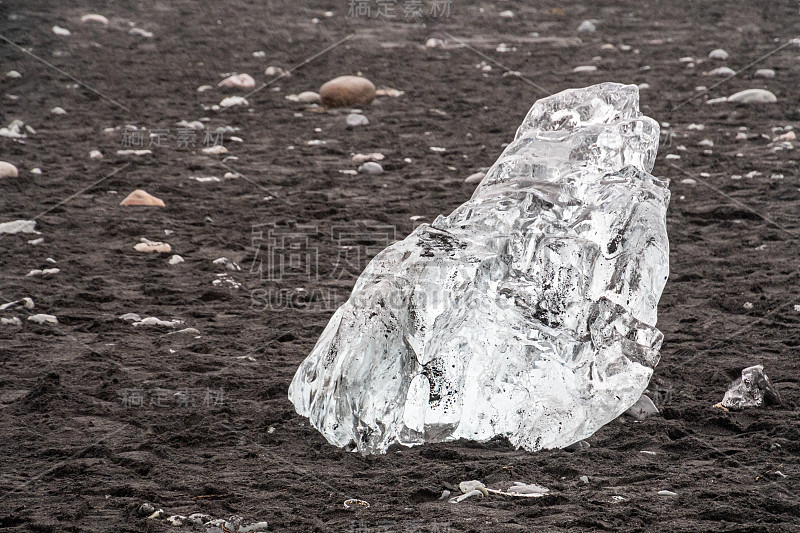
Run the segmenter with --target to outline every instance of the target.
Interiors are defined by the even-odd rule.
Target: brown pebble
[[[143,190],[135,190],[126,197],[120,204],[122,206],[154,206],[165,207],[165,203],[160,199],[153,196]]]
[[[322,104],[327,107],[345,107],[370,104],[376,96],[376,90],[374,84],[367,79],[359,76],[340,76],[329,81],[322,85],[319,92]]]

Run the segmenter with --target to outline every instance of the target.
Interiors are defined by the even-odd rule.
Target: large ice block
[[[668,276],[668,242],[665,217],[670,194],[666,182],[650,175],[658,147],[659,125],[639,112],[637,86],[607,83],[565,91],[535,102],[513,139],[468,201],[447,216],[441,216],[379,253],[361,274],[348,301],[337,310],[290,385],[289,398],[331,444],[368,453],[384,453],[391,444],[415,445],[462,438],[483,441],[502,434],[514,445],[529,450],[563,447],[589,436],[633,405],[646,387],[659,358],[662,333],[655,327],[658,301]]]

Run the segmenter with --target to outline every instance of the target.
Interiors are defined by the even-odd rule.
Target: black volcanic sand
[[[170,514],[204,513],[269,521],[272,531],[447,531],[451,532],[578,531],[800,531],[800,431],[798,249],[800,187],[794,150],[772,150],[776,127],[798,126],[799,47],[793,44],[758,63],[777,72],[775,79],[753,78],[753,68],[676,111],[673,107],[722,78],[702,76],[716,66],[742,67],[800,34],[797,1],[673,2],[452,2],[450,16],[424,17],[424,24],[374,17],[348,17],[346,1],[330,2],[82,2],[82,8],[38,0],[1,2],[2,35],[128,108],[110,103],[2,40],[2,126],[18,118],[37,130],[22,143],[1,137],[2,158],[20,167],[20,178],[0,180],[0,221],[37,217],[39,235],[0,235],[0,302],[32,297],[37,309],[5,309],[0,318],[21,317],[23,326],[0,325],[0,414],[2,451],[0,528],[16,531],[205,531],[139,517],[136,509],[146,501]],[[550,92],[607,81],[650,84],[642,93],[642,111],[666,125],[654,175],[670,179],[671,275],[660,304],[659,326],[665,336],[661,360],[649,389],[663,415],[640,423],[623,417],[594,434],[586,451],[517,452],[504,440],[427,445],[367,458],[332,447],[295,412],[286,395],[291,378],[374,250],[411,232],[417,215],[429,221],[468,200],[474,188],[463,178],[493,163],[540,92],[529,80]],[[371,124],[353,130],[345,126],[347,110],[313,111],[284,97],[317,87],[334,76],[361,72],[380,86],[406,91],[398,98],[382,97],[363,109]],[[762,363],[783,397],[784,405],[732,413],[713,407],[742,368]],[[201,107],[244,92],[215,88],[226,72],[248,72],[263,84],[267,65],[290,68],[354,32],[356,36],[248,98],[249,106],[215,112]],[[453,505],[438,499],[443,490],[473,478],[497,488],[516,480],[549,486],[551,494],[535,500],[490,496]],[[205,134],[198,133],[195,147],[179,146],[176,122],[204,117],[208,128],[232,126],[223,143],[238,160],[200,153]],[[269,280],[268,228],[300,228],[307,237],[278,280]],[[150,156],[121,156],[123,125],[171,130]],[[774,91],[779,101],[766,106],[702,103],[752,86]],[[384,152],[383,175],[348,175],[355,152]],[[185,263],[168,265],[169,254],[141,254],[132,249],[141,237],[169,242]],[[165,200],[167,208],[122,208],[118,202],[137,187]],[[117,318],[126,313],[185,321],[174,328],[131,324]],[[470,48],[424,48],[428,37],[468,41]],[[483,53],[526,77],[503,76],[504,68],[480,71]],[[34,312],[57,315],[59,325],[37,325],[24,319]],[[110,26],[82,24],[79,17],[95,11],[109,17]],[[583,19],[600,19],[597,33],[576,33]],[[731,52],[727,62],[703,59],[715,47]],[[61,268],[51,277],[25,277],[32,268]],[[129,21],[155,35],[151,39],[129,35]],[[370,508],[344,509],[348,497],[369,501]],[[211,262],[222,256],[242,265],[239,272]],[[596,73],[571,73],[574,66],[597,64]],[[69,38],[53,34],[53,24],[71,29]],[[221,182],[199,183],[190,176],[218,176]],[[693,69],[678,61],[685,56],[701,58]],[[311,277],[301,267],[314,249]],[[87,157],[93,148],[106,154],[101,161]],[[237,179],[221,179],[230,170],[244,175]],[[698,141],[712,139],[711,155]],[[749,139],[734,139],[743,127]],[[195,327],[199,333],[169,333]],[[49,114],[58,105],[67,115]]]

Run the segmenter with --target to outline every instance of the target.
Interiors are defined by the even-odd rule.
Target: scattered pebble
[[[391,88],[384,88],[376,90],[376,96],[398,97],[403,95],[405,91],[401,91],[397,89]]]
[[[0,325],[7,325],[20,326],[22,325],[22,321],[17,317],[14,317],[10,318],[0,318]]]
[[[241,105],[248,106],[249,104],[247,100],[243,97],[239,96],[231,96],[223,99],[218,105],[222,108],[226,108]]]
[[[248,74],[244,73],[230,76],[219,82],[218,86],[221,87],[233,88],[252,89],[256,87],[256,83],[253,77]]]
[[[352,160],[356,163],[362,163],[368,161],[380,161],[385,159],[385,156],[381,153],[374,153],[364,154],[358,153],[352,156]]]
[[[142,325],[151,326],[176,327],[175,326],[184,323],[180,320],[174,320],[170,321],[162,320],[156,317],[148,317],[132,323],[133,326],[138,326]]]
[[[776,74],[774,70],[772,69],[757,69],[754,74],[754,77],[770,78],[774,78]]]
[[[0,178],[13,178],[18,177],[18,171],[17,167],[10,163],[6,162],[0,161]]]
[[[225,266],[226,270],[237,271],[241,271],[241,267],[236,263],[232,261],[225,257],[221,257],[213,261],[213,264]]]
[[[735,71],[727,67],[720,67],[713,69],[704,75],[711,76],[730,76],[735,74]]]
[[[100,151],[95,149],[96,150],[91,150],[89,154],[90,159],[102,159],[103,155]]]
[[[592,65],[582,65],[574,68],[573,71],[575,73],[583,73],[594,72],[598,70],[596,66]]]
[[[581,481],[585,484],[587,484],[589,483],[589,479],[588,476],[587,476],[583,475],[585,476],[580,476],[579,479]]]
[[[691,178],[686,178],[681,180],[681,183],[688,185],[696,185],[697,181]]]
[[[62,108],[60,107],[55,107],[50,110],[51,115],[52,114],[57,115],[64,115],[68,113]]]
[[[431,146],[430,149],[431,151],[436,152],[446,152],[447,149],[443,147],[441,147]]]
[[[297,95],[297,101],[302,103],[311,104],[317,104],[321,103],[321,98],[319,94],[315,92],[311,91],[304,91]]]
[[[340,76],[327,82],[320,87],[319,93],[322,104],[327,107],[350,107],[358,105],[368,105],[374,100],[376,91],[373,83],[369,80],[360,76]]]
[[[480,183],[486,175],[486,173],[484,172],[476,172],[467,177],[464,182],[465,183],[467,184]]]
[[[512,18],[516,15],[510,10],[504,10],[498,14],[499,17],[504,18]]]
[[[428,48],[443,48],[445,47],[445,43],[442,39],[434,38],[430,38],[426,41],[425,46]]]
[[[353,127],[368,125],[370,121],[363,115],[355,113],[349,113],[346,118],[346,122],[348,126]]]
[[[136,155],[136,156],[152,154],[152,151],[147,149],[140,149],[136,150],[132,149],[124,149],[122,150],[117,150],[117,155]]]
[[[45,314],[37,314],[29,316],[27,320],[35,323],[42,324],[48,324],[57,325],[58,323],[57,317],[53,315]]]
[[[160,199],[152,195],[141,189],[137,189],[128,195],[125,199],[120,202],[120,206],[152,206],[165,207],[165,203]]]
[[[753,309],[754,306],[753,303],[749,302],[745,302],[743,305],[743,307],[745,310],[749,310]]]
[[[206,183],[219,182],[221,181],[218,177],[214,176],[200,177],[202,176],[190,176],[189,180],[190,179],[194,180],[201,183]]]
[[[699,147],[700,146],[707,147],[712,147],[714,146],[714,142],[712,140],[708,139],[704,139],[698,142]]]
[[[577,31],[580,32],[596,32],[596,27],[595,23],[591,20],[584,20],[579,24]]]
[[[138,243],[134,247],[134,249],[139,252],[152,253],[157,252],[164,253],[168,253],[172,250],[170,245],[166,243],[160,242],[147,241]]]
[[[677,160],[681,158],[681,156],[677,154],[668,154],[665,156],[665,160]]]
[[[796,140],[796,136],[795,132],[792,130],[773,138],[773,142],[787,142]]]
[[[109,23],[108,19],[105,16],[97,14],[86,14],[81,17],[81,22],[86,23],[90,22],[99,23],[104,25],[108,25]]]
[[[67,29],[56,25],[55,24],[52,28],[53,33],[60,36],[70,36],[71,34],[70,30]]]
[[[133,322],[139,322],[142,320],[140,316],[138,314],[134,313],[127,313],[117,317],[120,319],[124,321]],[[149,512],[150,513],[154,512],[152,508]],[[145,504],[144,503],[142,507],[144,507]]]
[[[672,491],[666,490],[660,490],[662,491],[658,491],[658,495],[661,496],[671,497],[678,496],[678,494]]]
[[[264,51],[256,51],[252,53],[252,56],[255,58],[265,58],[266,56],[266,52]]]
[[[128,31],[129,35],[133,36],[137,36],[145,38],[152,38],[154,34],[143,29],[135,27]]]
[[[280,76],[287,77],[291,75],[289,72],[279,67],[273,66],[269,66],[265,71],[265,75],[270,76]]]
[[[749,104],[753,104],[772,103],[777,102],[777,97],[770,91],[762,89],[748,89],[736,93],[728,97],[726,101],[731,102]]]
[[[13,308],[21,304],[27,309],[34,309],[35,307],[33,300],[29,297],[26,297],[19,300],[17,300],[0,305],[0,311],[4,311],[4,310]]]
[[[641,454],[650,455],[654,456],[657,455],[656,452],[647,450],[641,450],[640,452]]]
[[[358,171],[359,173],[372,174],[380,174],[384,172],[383,167],[379,163],[372,161],[368,161],[359,166]]]
[[[177,255],[173,255],[169,258],[168,262],[170,265],[174,265],[185,262],[184,261],[184,260],[181,256],[176,254]]]
[[[711,51],[708,56],[710,59],[721,60],[727,60],[729,56],[728,52],[722,49],[716,49],[712,51]]]
[[[8,72],[7,71],[6,76],[9,78],[15,79],[17,78],[21,78],[21,74],[17,71],[16,70],[12,70]]]
[[[209,155],[219,155],[228,153],[228,149],[222,145],[215,145],[201,149],[202,153]]]
[[[48,269],[35,269],[30,271],[25,277],[56,275],[61,270],[57,268],[50,268]]]

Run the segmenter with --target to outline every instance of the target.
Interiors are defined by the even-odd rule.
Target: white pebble
[[[689,130],[694,130],[701,131],[705,129],[705,125],[701,124],[692,123],[687,126],[688,131]]]
[[[384,169],[379,163],[372,161],[368,161],[359,166],[358,171],[359,173],[374,174],[378,174],[383,173]]]
[[[445,152],[446,150],[447,149],[443,147],[439,147],[431,146],[430,149],[431,151],[438,152]]]
[[[515,16],[513,12],[510,10],[507,10],[500,12],[498,16],[502,18],[512,18]]]
[[[369,124],[369,120],[364,115],[353,113],[347,115],[346,120],[347,125],[353,127],[367,125]]]
[[[665,157],[666,160],[676,160],[681,158],[681,156],[677,154],[667,154]]]
[[[309,104],[318,103],[322,102],[319,94],[315,92],[311,91],[304,91],[296,96],[296,101]]]
[[[476,183],[480,183],[486,175],[486,173],[484,172],[477,172],[473,174],[472,174],[465,179],[464,183],[469,184]]]
[[[145,38],[151,38],[153,37],[153,33],[152,33],[140,28],[132,28],[128,33],[132,36],[139,36]]]
[[[85,23],[90,22],[101,23],[99,24],[108,25],[109,21],[105,16],[97,14],[86,14],[81,17],[81,22]]]
[[[698,145],[701,146],[708,147],[712,147],[714,146],[714,142],[712,140],[708,139],[704,139],[700,141],[699,140]]]
[[[572,72],[577,73],[594,72],[598,70],[596,66],[592,65],[582,65],[574,68]]]
[[[67,113],[63,108],[59,107],[55,107],[50,110],[51,115],[52,114],[57,115],[64,115]]]
[[[35,230],[36,220],[27,220],[21,219],[3,223],[0,223],[0,234],[32,233],[40,233]]]
[[[6,75],[7,77],[12,78],[20,78],[21,76],[22,75],[18,72],[14,70],[12,70],[6,73]]]
[[[592,20],[584,20],[579,24],[577,31],[580,32],[596,32],[596,26]]]
[[[772,103],[777,102],[777,97],[772,92],[762,89],[748,89],[736,93],[728,97],[726,101],[731,102],[749,104],[753,104]]]
[[[726,102],[728,101],[728,98],[724,97],[718,97],[720,98],[715,98],[707,100],[706,103],[707,105],[711,105]]]
[[[185,262],[184,261],[184,260],[181,256],[176,254],[177,255],[173,255],[169,258],[168,262],[170,265],[174,265]]]
[[[64,36],[70,36],[71,34],[70,30],[67,29],[56,25],[55,24],[52,28],[53,33],[57,35]]]
[[[245,106],[249,105],[248,101],[244,97],[236,96],[225,97],[219,104],[219,107],[224,108],[241,105],[245,105]]]
[[[222,145],[216,145],[208,147],[201,149],[202,153],[210,155],[215,155],[226,154],[228,153],[228,149]]]
[[[22,325],[22,321],[17,317],[14,317],[10,318],[0,318],[0,325],[7,325],[20,326]]]
[[[17,167],[10,163],[6,162],[0,161],[0,178],[18,177],[18,171]]]
[[[219,87],[235,88],[250,89],[255,88],[256,83],[253,77],[245,73],[229,76],[218,83]]]
[[[774,78],[776,74],[774,70],[772,69],[759,69],[754,72],[754,77],[773,78]]]
[[[727,67],[720,67],[713,69],[705,74],[708,76],[730,76],[736,73],[735,71]]]
[[[737,140],[746,140],[748,137],[746,133],[741,131],[739,132],[738,132],[735,138]]]
[[[659,496],[664,496],[671,497],[678,496],[678,494],[674,492],[667,490],[662,490],[657,492]]]
[[[90,151],[89,156],[92,159],[102,159],[103,155],[100,151],[95,149],[95,150]]]
[[[443,40],[436,38],[430,38],[426,41],[425,46],[429,48],[442,48],[445,46],[445,42]]]
[[[728,59],[729,55],[725,50],[721,49],[716,49],[712,51],[708,54],[709,59],[724,60]]]
[[[253,52],[252,55],[255,58],[264,58],[266,57],[266,53],[263,51],[255,51],[257,52]]]
[[[749,310],[753,309],[754,305],[750,302],[746,302],[743,304],[743,308],[747,310]]]

